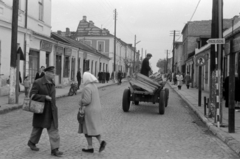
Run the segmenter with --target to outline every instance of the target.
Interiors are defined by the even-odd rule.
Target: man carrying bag
[[[34,113],[33,118],[33,127],[32,132],[30,138],[28,142],[28,146],[34,151],[39,151],[39,148],[36,147],[36,144],[39,142],[42,132],[43,129],[46,128],[48,133],[51,147],[51,155],[56,156],[61,156],[63,153],[58,150],[60,145],[60,138],[58,130],[58,110],[56,106],[56,100],[55,95],[56,93],[54,81],[55,76],[54,72],[54,68],[55,67],[51,66],[45,69],[44,68],[45,74],[46,75],[41,78],[34,81],[30,94],[32,98],[32,100],[40,102],[45,102],[43,113],[40,114]]]

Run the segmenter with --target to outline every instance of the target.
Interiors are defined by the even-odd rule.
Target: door
[[[59,79],[59,85],[61,82],[61,77],[62,63],[62,56],[60,55],[56,55],[56,75],[58,75]]]
[[[34,50],[30,50],[29,57],[29,76],[32,83],[35,79],[36,74],[39,70],[39,52]]]
[[[75,58],[72,58],[71,69],[71,80],[74,81],[75,73]]]

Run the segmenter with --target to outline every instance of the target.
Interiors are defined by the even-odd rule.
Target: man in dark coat
[[[223,92],[223,96],[225,100],[225,107],[228,107],[229,97],[229,76],[227,76],[224,81],[223,84],[223,90],[224,88]],[[239,88],[240,84],[239,77],[238,79],[237,74],[235,74],[235,101],[240,101],[240,93]]]
[[[78,85],[78,89],[79,89],[81,82],[81,74],[80,67],[77,72],[77,77]]]
[[[45,67],[43,66],[41,66],[40,71],[41,72],[37,72],[35,77],[35,81],[36,80],[44,76],[45,75],[44,71]]]
[[[119,69],[118,75],[119,85],[123,82],[121,82],[122,78],[122,73]]]
[[[149,73],[151,70],[149,63],[149,60],[152,56],[149,52],[146,57],[142,62],[141,69],[140,73],[148,77],[149,77]]]
[[[36,147],[36,144],[39,142],[43,129],[46,128],[48,133],[51,147],[51,155],[56,156],[61,156],[63,153],[59,150],[60,142],[60,138],[58,130],[58,110],[56,104],[56,99],[55,95],[56,93],[54,81],[53,81],[55,76],[54,72],[54,68],[55,67],[51,66],[44,70],[45,72],[45,76],[41,78],[34,81],[30,95],[34,101],[43,102],[45,103],[44,110],[42,114],[33,114],[33,127],[32,132],[30,138],[28,142],[28,146],[34,151],[39,151],[39,148]]]

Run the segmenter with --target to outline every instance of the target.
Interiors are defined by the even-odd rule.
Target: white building
[[[21,77],[23,80],[23,74],[29,75],[33,78],[38,70],[40,66],[53,65],[52,40],[50,39],[51,27],[51,0],[28,0],[28,4],[26,4],[26,0],[19,0],[19,6],[18,29],[18,42],[23,51],[26,50],[26,62],[20,61],[20,67]],[[0,72],[1,76],[0,85],[0,96],[7,92],[3,88],[6,84],[6,79],[9,79],[10,67],[11,43],[11,36],[12,14],[12,10],[13,0],[0,0],[0,49]],[[27,18],[25,18],[26,14],[26,9],[27,7]],[[26,19],[27,19],[27,23],[25,24]]]

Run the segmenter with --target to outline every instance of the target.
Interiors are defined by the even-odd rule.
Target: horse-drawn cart
[[[150,78],[138,73],[135,78],[131,78],[129,82],[130,86],[129,88],[124,90],[123,94],[122,103],[122,108],[124,112],[128,112],[130,107],[131,102],[137,105],[141,102],[149,102],[154,103],[152,104],[158,103],[159,107],[159,114],[164,114],[165,110],[165,108],[168,104],[169,92],[168,88],[164,88],[165,84],[160,76],[161,75],[150,76]]]

